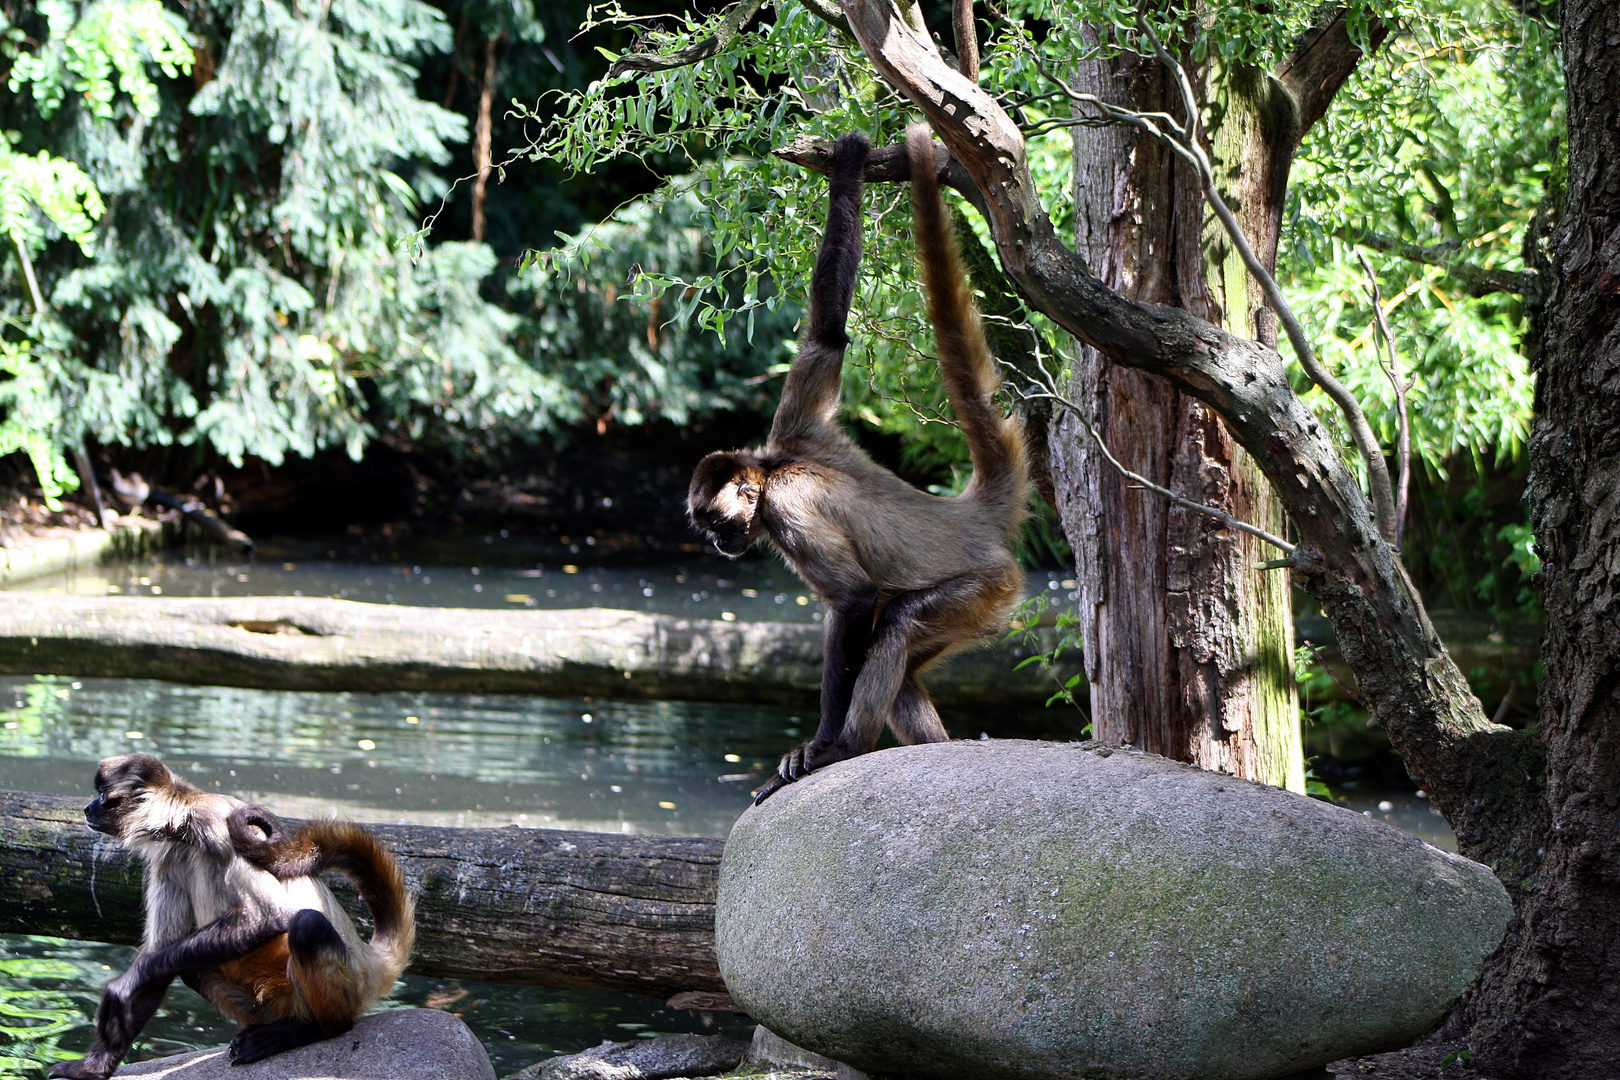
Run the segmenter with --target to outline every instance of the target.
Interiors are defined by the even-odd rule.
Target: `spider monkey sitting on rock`
[[[1026,512],[1028,480],[1022,432],[991,400],[1001,383],[982,331],[939,192],[931,132],[922,124],[907,130],[915,234],[944,383],[971,452],[974,476],[960,495],[942,498],[918,490],[872,460],[837,423],[847,318],[862,250],[860,208],[868,141],[860,133],[840,137],[832,152],[827,224],[812,279],[807,330],[789,373],[767,442],[759,449],[711,453],[696,468],[689,491],[690,520],[727,556],[738,557],[757,541],[769,541],[824,603],[824,663],[819,726],[813,738],[786,754],[755,803],[815,769],[873,750],[886,722],[902,744],[946,741],[948,737],[918,674],[952,649],[1003,629],[1024,581],[1011,545]]]
[[[112,836],[144,862],[145,925],[142,946],[130,969],[106,984],[96,1016],[96,1042],[83,1059],[58,1063],[49,1077],[104,1080],[114,1072],[177,976],[243,1027],[230,1044],[229,1059],[237,1066],[348,1031],[373,1000],[387,993],[407,963],[414,935],[413,906],[397,863],[365,828],[346,821],[314,821],[290,831],[269,811],[222,794],[204,792],[181,779],[151,755],[133,754],[102,760],[96,775],[97,797],[84,809],[89,828]],[[375,932],[367,943],[317,873],[336,869],[352,879],[372,912]]]

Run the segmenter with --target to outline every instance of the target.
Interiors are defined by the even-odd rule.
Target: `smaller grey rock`
[[[114,1077],[160,1077],[164,1080],[496,1080],[493,1067],[482,1045],[458,1017],[433,1009],[400,1009],[365,1016],[346,1034],[243,1066],[231,1066],[224,1047],[120,1066]]]
[[[757,1025],[745,1061],[770,1067],[794,1070],[808,1070],[816,1074],[833,1077],[837,1080],[868,1080],[867,1075],[852,1067],[800,1047],[777,1035],[763,1025]]]
[[[609,1041],[582,1053],[555,1058],[532,1065],[511,1076],[506,1080],[664,1080],[713,1076],[736,1069],[749,1049],[748,1044],[718,1036],[677,1035],[617,1043]]]

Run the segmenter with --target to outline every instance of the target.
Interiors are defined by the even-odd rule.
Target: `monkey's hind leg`
[[[287,933],[288,950],[287,975],[298,998],[302,1001],[309,1018],[290,1017],[241,1029],[229,1045],[229,1059],[233,1065],[245,1064],[341,1034],[351,1028],[360,1010],[349,949],[332,923],[319,911],[308,909],[300,911],[290,921]]]
[[[949,737],[927,691],[918,678],[918,670],[937,657],[942,650],[937,650],[922,661],[915,661],[906,676],[896,697],[890,725],[898,742],[907,745],[948,741]]]
[[[920,678],[919,673],[956,648],[994,633],[1005,624],[1007,612],[1021,587],[1023,574],[1014,565],[1002,571],[964,576],[894,598],[879,616],[868,658],[857,681],[845,729],[847,740],[837,748],[845,757],[868,752],[875,746],[885,719],[902,745],[949,741],[949,737]]]

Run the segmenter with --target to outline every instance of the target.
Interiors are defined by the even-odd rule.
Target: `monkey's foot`
[[[52,1067],[48,1075],[51,1080],[58,1078],[69,1078],[69,1080],[105,1080],[112,1075],[116,1068],[117,1062],[106,1065],[101,1064],[89,1057],[77,1060],[61,1062]]]
[[[816,769],[841,759],[826,746],[816,743],[812,740],[800,745],[783,756],[776,773],[755,794],[754,805],[758,805],[772,794],[788,784],[807,776]]]
[[[242,1065],[262,1060],[275,1054],[300,1047],[340,1033],[336,1030],[324,1032],[316,1025],[296,1020],[288,1019],[265,1024],[248,1026],[237,1033],[227,1049],[231,1065]]]

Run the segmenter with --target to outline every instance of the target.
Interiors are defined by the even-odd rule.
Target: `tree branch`
[[[1356,233],[1346,229],[1338,229],[1333,234],[1348,243],[1359,245],[1381,253],[1391,254],[1408,261],[1442,268],[1450,276],[1461,282],[1469,295],[1477,298],[1496,293],[1533,295],[1539,287],[1539,278],[1533,272],[1513,271],[1481,267],[1455,258],[1460,246],[1456,241],[1446,241],[1425,247],[1373,232]]]
[[[662,54],[635,54],[622,57],[609,68],[608,76],[613,77],[629,72],[647,72],[665,70],[692,65],[712,57],[727,47],[762,8],[767,0],[740,0],[726,12],[714,34],[685,48]]]
[[[1298,106],[1301,136],[1323,116],[1340,88],[1354,71],[1363,55],[1362,49],[1351,41],[1346,8],[1324,9],[1321,19],[1308,31],[1302,35],[1293,52],[1273,74],[1293,96]],[[1372,19],[1366,32],[1372,50],[1376,50],[1388,36],[1390,26],[1382,20]]]
[[[801,0],[808,11],[853,39],[847,20],[834,1],[828,0]]]
[[[953,29],[960,70],[970,81],[977,83],[979,79],[980,57],[973,12],[973,0],[953,0]]]

